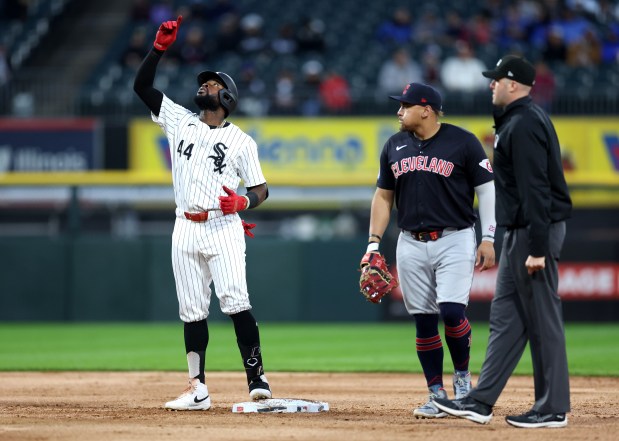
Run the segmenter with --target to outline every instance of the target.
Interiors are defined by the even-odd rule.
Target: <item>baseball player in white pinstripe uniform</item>
[[[244,233],[252,237],[251,228],[256,225],[243,222],[237,212],[260,205],[268,197],[268,191],[258,158],[257,146],[254,140],[226,118],[235,110],[238,100],[238,91],[232,78],[223,72],[205,71],[198,75],[198,91],[194,100],[200,111],[198,115],[175,103],[153,86],[157,64],[165,51],[174,41],[182,16],[176,20],[163,23],[158,30],[153,48],[145,58],[136,75],[134,89],[152,112],[152,118],[163,130],[169,142],[176,209],[176,220],[172,237],[172,263],[179,305],[180,318],[184,323],[184,335],[189,375],[189,386],[177,399],[165,403],[165,408],[176,410],[206,410],[211,407],[211,401],[205,381],[205,354],[209,339],[207,320],[212,296],[209,286],[212,281],[222,310],[233,320],[237,341],[247,376],[250,398],[254,400],[271,398],[270,386],[264,374],[258,326],[251,312],[246,280]],[[235,191],[242,179],[247,190],[246,195],[237,195]]]

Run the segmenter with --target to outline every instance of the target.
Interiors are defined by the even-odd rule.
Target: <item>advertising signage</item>
[[[102,168],[102,140],[100,124],[94,119],[0,119],[0,173],[17,172],[60,172],[97,170]]]

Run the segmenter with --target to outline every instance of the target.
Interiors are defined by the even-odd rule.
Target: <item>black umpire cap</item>
[[[503,78],[508,78],[522,84],[529,86],[534,86],[536,73],[534,66],[527,59],[514,55],[507,55],[500,59],[493,70],[483,71],[482,74],[483,76],[497,81]]]
[[[442,98],[439,92],[434,88],[426,84],[416,83],[413,82],[406,85],[401,96],[389,96],[389,98],[412,105],[431,106],[435,111],[440,112],[442,109]]]

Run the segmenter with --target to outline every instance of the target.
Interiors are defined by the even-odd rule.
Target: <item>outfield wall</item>
[[[2,294],[0,298],[0,320],[71,320],[75,321],[126,320],[178,320],[178,309],[170,259],[171,237],[155,237],[124,240],[101,236],[81,236],[76,238],[0,238],[0,274]],[[312,243],[265,239],[253,239],[247,245],[248,284],[256,316],[261,320],[305,321],[375,321],[381,317],[382,310],[366,303],[358,292],[358,257],[359,243],[347,240]],[[211,305],[212,320],[223,318],[217,302]]]
[[[0,237],[0,320],[15,321],[155,321],[178,320],[177,303],[170,256],[171,238],[167,236],[138,237],[131,239],[114,238],[107,235],[84,235],[79,236],[33,237]],[[373,305],[365,301],[358,291],[358,264],[366,238],[307,242],[257,237],[247,241],[248,283],[256,317],[262,321],[355,321],[410,320],[401,302],[401,293],[397,290],[380,305]],[[605,250],[598,246],[597,252],[588,252],[582,243],[571,241],[564,252],[569,261],[561,263],[560,293],[565,300],[566,319],[582,321],[616,321],[619,317],[619,265],[613,257],[616,252],[614,244]],[[468,316],[474,320],[487,320],[489,302],[492,297],[495,271],[482,274],[476,273]],[[211,306],[211,320],[225,319],[215,300]],[[385,243],[384,250],[394,269],[393,247]]]
[[[0,320],[177,320],[175,291],[169,259],[170,237],[122,239],[109,236],[74,235],[79,229],[80,213],[95,204],[110,212],[128,205],[172,207],[169,149],[160,129],[147,118],[128,120],[128,127],[101,127],[99,120],[0,120],[0,225],[21,225],[20,211],[39,210],[43,229],[59,229],[42,237],[11,236],[10,232],[0,231]],[[377,168],[378,154],[388,136],[398,129],[394,116],[381,118],[290,118],[255,120],[240,118],[234,121],[258,141],[262,164],[273,195],[264,210],[347,207],[369,209]],[[574,318],[619,320],[616,295],[619,279],[616,268],[619,257],[618,213],[619,203],[619,127],[617,117],[564,117],[554,119],[561,141],[566,176],[577,212],[569,225],[566,251],[567,261],[576,264],[568,272],[583,293],[593,286],[601,298],[587,303],[581,300],[566,302]],[[262,320],[372,320],[401,318],[401,302],[376,306],[365,303],[357,291],[359,258],[365,247],[366,236],[351,241],[299,242],[259,237],[248,241],[248,279],[257,316]],[[446,117],[445,121],[460,125],[475,133],[491,157],[494,139],[491,118]],[[486,289],[477,303],[487,307],[493,281],[491,272],[475,281]],[[325,190],[335,196],[319,200],[309,199],[307,190]],[[214,304],[213,319],[223,318]],[[67,229],[59,228],[66,216]],[[579,266],[581,262],[596,262],[592,265]],[[484,310],[478,317],[488,317]],[[121,161],[111,160],[126,155]]]

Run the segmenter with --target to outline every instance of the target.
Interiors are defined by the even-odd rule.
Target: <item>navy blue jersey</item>
[[[398,212],[398,227],[402,229],[417,232],[437,230],[453,227],[461,229],[473,226],[477,217],[473,208],[474,192],[475,187],[493,180],[493,172],[486,154],[478,139],[470,132],[451,124],[441,123],[439,131],[432,137],[423,141],[417,139],[411,132],[402,131],[394,135],[385,143],[380,158],[380,169],[376,187],[395,191],[395,201]]]

